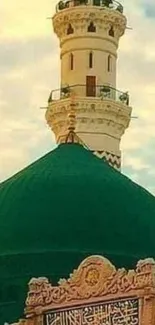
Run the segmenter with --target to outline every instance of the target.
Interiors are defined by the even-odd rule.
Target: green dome
[[[117,266],[133,267],[138,259],[153,256],[155,251],[155,239],[154,235],[155,225],[155,197],[101,160],[96,157],[89,151],[77,144],[63,144],[8,180],[0,185],[0,324],[17,320],[22,314],[25,296],[27,289],[26,285],[31,277],[40,276],[48,276],[53,283],[61,277],[68,277],[69,273],[87,256],[93,254],[101,254],[108,258]]]

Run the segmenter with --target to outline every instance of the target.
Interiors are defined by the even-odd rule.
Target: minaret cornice
[[[124,133],[126,128],[128,127],[131,116],[131,112],[132,110],[130,106],[125,106],[124,104],[111,99],[106,99],[102,100],[98,98],[92,99],[94,98],[89,99],[77,97],[74,101],[77,122],[76,127],[76,133],[80,136],[81,133],[97,132],[98,134],[102,133],[104,128],[104,134],[109,134],[109,137],[114,138],[120,141],[122,136]],[[57,142],[59,143],[59,138],[65,138],[68,131],[68,114],[70,110],[71,100],[72,99],[68,98],[58,102],[56,101],[51,102],[46,113],[46,119],[49,126],[55,134]],[[85,142],[87,146],[91,149],[91,136],[90,138],[90,143]],[[102,143],[98,143],[98,150],[101,150]]]
[[[119,39],[124,33],[126,28],[127,20],[125,16],[121,13],[115,10],[108,9],[108,8],[104,9],[99,7],[88,5],[90,6],[84,6],[74,7],[68,8],[57,13],[53,17],[53,27],[55,32],[59,38],[61,43],[64,39],[68,39],[72,36],[68,35],[66,37],[66,30],[69,23],[73,25],[76,30],[76,35],[81,34],[79,35],[85,34],[88,23],[92,22],[97,24],[98,28],[95,36],[99,34],[103,35],[107,32],[111,25],[112,25],[115,31],[115,39]]]
[[[92,51],[92,48],[87,46],[88,47],[84,46],[80,46],[82,47],[72,47],[68,49],[64,49],[66,50],[62,49],[61,52],[60,57],[62,60],[63,55],[70,53],[70,51],[75,52],[75,51],[79,51],[79,48],[86,51]],[[95,47],[94,46],[93,51],[101,51],[105,53],[110,54],[110,55],[115,57],[117,60],[117,56],[118,57],[116,52],[109,50],[104,49],[101,47]],[[117,44],[112,40],[112,42],[115,46]],[[84,37],[80,36],[76,38],[80,38],[78,39],[82,38],[81,39]],[[103,37],[102,40],[104,39]],[[98,38],[99,40],[99,37]],[[106,41],[106,38],[105,39]]]

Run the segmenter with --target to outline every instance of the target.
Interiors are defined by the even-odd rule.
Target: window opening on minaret
[[[88,32],[96,32],[96,27],[93,22],[90,22],[89,26],[88,27]]]
[[[111,55],[108,55],[108,72],[112,71],[111,70],[111,66],[112,60]]]
[[[74,32],[74,30],[71,24],[69,24],[67,30],[67,35],[73,34]]]
[[[70,57],[70,70],[73,70],[74,68],[74,56],[71,52]]]
[[[114,37],[114,30],[112,25],[111,28],[109,30],[109,36]]]
[[[96,97],[96,76],[86,76],[86,96],[89,97]]]
[[[89,68],[93,68],[93,52],[90,52],[89,55]]]

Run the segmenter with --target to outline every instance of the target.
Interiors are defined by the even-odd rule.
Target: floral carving
[[[26,312],[28,313],[37,307],[46,307],[50,305],[53,307],[69,303],[80,302],[94,298],[100,298],[112,295],[119,297],[122,293],[129,294],[132,290],[132,293],[136,294],[136,290],[155,288],[155,261],[152,259],[148,259],[138,262],[136,269],[127,271],[124,268],[116,270],[114,266],[106,259],[100,256],[91,256],[84,260],[80,265],[77,270],[75,270],[68,280],[64,279],[61,279],[58,286],[53,286],[49,282],[47,278],[33,278],[30,282],[28,296],[26,302]]]
[[[85,132],[92,132],[92,130],[97,133],[99,132],[101,133],[106,132],[111,135],[117,136],[118,139],[120,139],[125,130],[129,125],[131,112],[131,107],[127,107],[123,104],[112,99],[108,99],[100,100],[100,98],[90,99],[89,98],[83,99],[83,97],[79,97],[75,97],[76,123],[76,133],[84,131]],[[50,103],[46,112],[46,117],[47,123],[55,134],[56,140],[59,144],[61,139],[63,141],[68,131],[67,118],[68,113],[70,110],[71,100],[72,99],[68,98],[57,101],[54,101]]]
[[[66,29],[69,21],[75,28],[77,32],[78,29],[81,33],[81,27],[84,33],[85,31],[86,33],[87,26],[92,20],[95,25],[97,25],[101,27],[98,29],[106,30],[108,30],[111,25],[113,25],[116,31],[117,37],[121,37],[124,33],[126,26],[126,17],[118,12],[116,11],[111,11],[103,10],[97,10],[93,8],[92,7],[89,11],[86,6],[86,8],[82,8],[75,7],[77,8],[73,10],[71,9],[66,11],[62,11],[54,15],[53,20],[53,24],[55,33],[57,34],[60,39],[66,37]]]
[[[95,269],[93,268],[89,270],[88,271],[85,278],[86,283],[90,286],[93,286],[98,283],[99,279],[99,272]]]

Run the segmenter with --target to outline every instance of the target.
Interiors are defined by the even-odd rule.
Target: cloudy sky
[[[44,117],[45,111],[39,108],[45,106],[51,89],[57,88],[59,84],[59,56],[58,41],[52,31],[51,21],[45,18],[53,15],[56,2],[51,0],[5,0],[0,3],[1,22],[0,27],[0,141],[0,181],[4,180],[55,147],[54,137],[46,125]],[[155,194],[155,76],[155,0],[122,0],[125,7],[125,13],[128,18],[128,26],[134,30],[128,30],[120,43],[118,66],[118,89],[130,91],[133,110],[133,115],[139,119],[133,119],[122,141],[123,161],[123,172],[150,191]]]

